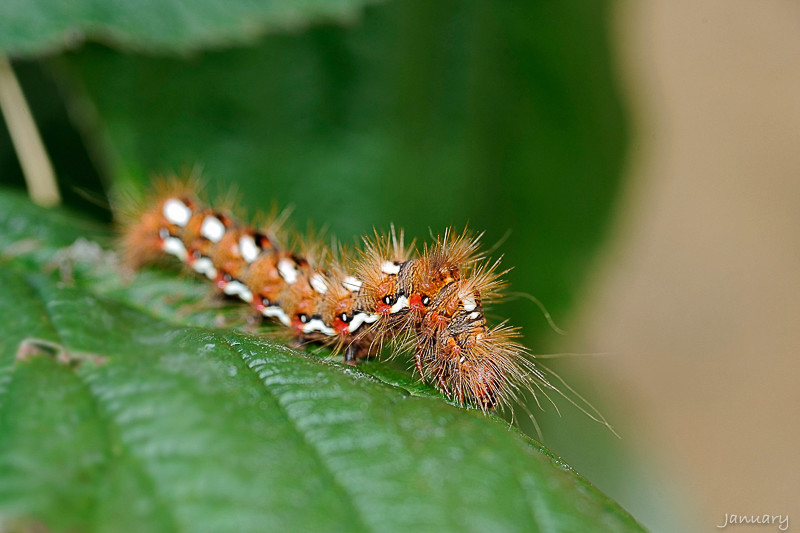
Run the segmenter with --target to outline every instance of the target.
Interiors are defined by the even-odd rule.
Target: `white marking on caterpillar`
[[[283,325],[288,326],[290,323],[290,318],[281,307],[277,306],[269,306],[262,310],[262,315],[269,318],[277,318]]]
[[[342,286],[346,289],[352,292],[358,292],[362,286],[362,282],[352,276],[346,276],[342,282]]]
[[[304,325],[302,329],[303,333],[311,333],[316,331],[328,336],[332,336],[336,335],[336,331],[326,325],[323,321],[315,318],[310,320]]]
[[[381,271],[386,274],[393,275],[398,274],[400,270],[400,266],[390,261],[385,261],[381,267]]]
[[[474,293],[470,293],[470,294],[464,297],[463,296],[461,300],[465,310],[468,312],[474,311],[477,305]]]
[[[207,216],[203,221],[201,227],[201,235],[214,243],[218,243],[223,238],[225,231],[225,226],[216,216]]]
[[[294,263],[288,259],[284,258],[278,262],[278,270],[281,277],[290,285],[295,283],[297,279],[298,275],[297,271],[294,266]]]
[[[243,284],[237,280],[232,280],[225,285],[223,291],[226,295],[237,296],[244,301],[248,303],[251,303],[253,299],[253,295],[247,286]]]
[[[354,315],[351,321],[348,325],[348,329],[350,333],[354,332],[363,324],[368,323],[373,323],[379,319],[379,315],[366,313],[361,312]]]
[[[468,315],[468,318],[471,320],[475,320],[479,318],[480,314],[478,311],[474,311]]]
[[[240,252],[244,260],[248,263],[253,263],[259,255],[261,251],[251,236],[245,235],[240,238],[239,247]]]
[[[390,309],[391,314],[398,312],[404,308],[408,307],[408,300],[404,295],[399,297],[394,305]]]
[[[315,291],[320,294],[325,294],[328,289],[327,284],[323,276],[319,273],[315,273],[310,280],[310,284]]]
[[[164,252],[176,256],[181,260],[185,262],[188,257],[187,251],[183,243],[179,238],[170,236],[165,238],[163,242],[162,248]]]
[[[217,271],[209,257],[200,257],[195,259],[192,265],[195,272],[205,275],[209,279],[214,280],[217,276]]]
[[[181,201],[176,199],[168,199],[164,204],[162,212],[167,221],[180,227],[186,226],[192,214],[191,209]]]

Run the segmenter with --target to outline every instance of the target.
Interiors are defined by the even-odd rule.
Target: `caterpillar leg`
[[[345,348],[344,355],[344,364],[356,366],[358,359],[358,349],[356,345],[350,344]]]
[[[262,314],[257,312],[250,312],[247,316],[243,329],[249,333],[254,333],[258,332],[259,328],[264,322],[264,318]]]
[[[415,355],[414,353],[415,361],[415,366],[418,373],[423,380],[425,375],[423,369],[423,357],[425,354],[425,348],[422,344],[418,344],[415,348]]]
[[[448,399],[452,399],[452,394],[449,389],[446,381],[444,375],[439,375],[438,380],[438,387],[440,391],[448,397]],[[463,399],[459,398],[462,400],[463,404]]]

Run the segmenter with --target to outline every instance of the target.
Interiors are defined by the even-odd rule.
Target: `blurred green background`
[[[65,51],[41,55],[23,46],[10,56],[51,156],[66,203],[101,220],[111,220],[104,198],[116,185],[146,184],[153,174],[201,167],[212,196],[235,186],[251,213],[273,205],[294,205],[294,224],[324,226],[345,243],[393,222],[422,243],[448,226],[485,231],[484,242],[510,268],[511,290],[535,295],[563,326],[573,305],[581,300],[593,259],[607,232],[621,182],[628,132],[609,47],[610,2],[475,1],[393,1],[366,7],[343,20],[315,19],[306,27],[207,44],[200,38],[148,49],[109,32]],[[563,420],[550,411],[537,417],[544,430],[544,442],[619,502],[628,473],[617,439],[562,402]],[[535,353],[558,351],[560,339],[534,304],[523,298],[511,298],[491,311],[495,323],[505,319],[523,329],[526,345]],[[23,188],[21,171],[5,128],[0,130],[0,181]],[[602,395],[614,395],[580,382],[577,388],[602,409]],[[533,434],[531,424],[522,416],[520,426]]]

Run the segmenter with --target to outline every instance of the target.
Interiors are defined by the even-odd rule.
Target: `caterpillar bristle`
[[[219,211],[227,213],[240,220],[246,220],[248,216],[242,202],[243,195],[239,189],[237,184],[233,183],[223,190],[222,194],[216,197],[214,203],[215,208]]]
[[[323,244],[322,232],[310,231],[302,237],[286,237],[286,211],[275,210],[256,225],[242,224],[234,201],[229,199],[223,208],[211,208],[201,198],[197,175],[187,177],[159,179],[152,195],[128,218],[121,241],[125,263],[134,268],[172,254],[193,271],[213,281],[218,292],[247,302],[258,316],[279,321],[295,344],[320,343],[343,355],[346,363],[355,364],[359,359],[375,356],[386,342],[394,342],[394,351],[412,351],[417,373],[457,404],[487,411],[509,407],[526,393],[550,401],[550,391],[561,395],[596,420],[605,423],[599,413],[554,374],[566,393],[549,381],[546,369],[537,364],[518,341],[519,331],[504,324],[489,327],[483,306],[501,299],[507,284],[499,260],[490,261],[480,249],[481,234],[447,229],[418,253],[414,243],[406,244],[403,231],[391,225],[388,233],[375,230],[353,251],[332,240],[329,247]]]
[[[427,268],[435,271],[451,265],[468,266],[483,259],[483,255],[480,250],[480,243],[483,233],[475,234],[467,228],[455,234],[452,228],[447,228],[442,235],[431,235],[434,241],[430,246],[426,245],[422,256],[428,264]]]
[[[332,250],[325,244],[326,230],[322,229],[317,229],[309,225],[304,233],[300,233],[296,232],[290,242],[289,247],[294,251],[314,268],[319,268],[326,264],[332,258]]]

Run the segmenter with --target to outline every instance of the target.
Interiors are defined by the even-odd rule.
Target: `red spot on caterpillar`
[[[422,303],[422,299],[419,294],[413,293],[409,298],[409,307],[413,310],[417,311],[421,311],[425,309],[425,307]]]
[[[387,304],[384,302],[378,302],[376,306],[375,312],[380,315],[389,315],[391,312],[391,306]]]
[[[333,328],[337,334],[341,335],[345,335],[349,334],[349,324],[336,317],[333,322]]]
[[[291,318],[291,327],[298,332],[302,332],[304,324],[299,315],[293,315]]]

